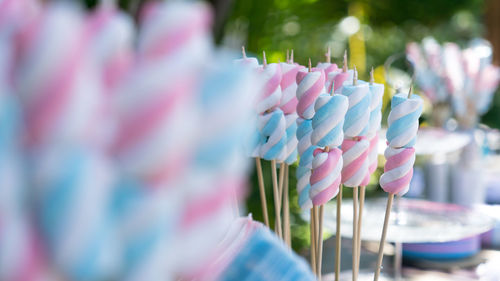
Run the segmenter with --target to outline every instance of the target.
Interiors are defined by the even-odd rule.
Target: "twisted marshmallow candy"
[[[286,122],[285,117],[282,111],[278,108],[269,113],[265,113],[265,114],[258,117],[258,126],[260,131],[263,138],[260,148],[260,156],[266,160],[273,160],[284,161],[286,156],[286,147],[287,143],[286,136]]]
[[[294,113],[285,115],[286,127],[286,137],[287,141],[286,150],[287,156],[285,162],[286,164],[291,165],[297,161],[298,152],[297,145],[298,147],[297,130],[297,120],[298,116]]]
[[[312,202],[309,197],[310,185],[310,178],[312,165],[313,155],[314,150],[316,147],[312,146],[311,140],[312,126],[312,120],[305,120],[301,118],[297,119],[298,126],[297,130],[298,146],[298,151],[300,158],[299,165],[296,170],[297,186],[296,186],[298,195],[299,195],[298,199],[299,205],[303,211],[312,208]]]
[[[370,83],[369,86],[371,98],[370,111],[370,116],[368,128],[367,133],[367,137],[370,143],[367,161],[368,161],[368,172],[365,178],[361,184],[361,186],[365,186],[369,183],[371,175],[376,169],[378,165],[378,131],[380,130],[381,124],[382,113],[381,113],[383,93],[384,93],[384,85],[382,84]]]
[[[313,130],[311,136],[311,140],[312,144],[322,147],[337,147],[341,145],[344,138],[343,128],[344,122],[344,117],[348,109],[348,98],[342,95],[333,95],[321,94],[318,98],[315,104],[315,110],[316,112],[312,120],[312,126]]]
[[[280,103],[280,107],[285,114],[295,113],[298,101],[296,96],[297,86],[296,77],[299,70],[304,67],[296,64],[284,63],[279,63],[282,71],[282,77],[280,85],[282,90],[282,95]]]
[[[298,197],[299,205],[302,210],[307,210],[313,207],[310,195],[310,187],[311,189],[310,180],[311,174],[312,164],[314,157],[314,151],[319,147],[315,146],[310,146],[301,156],[299,163],[299,165],[296,170],[297,184],[297,191],[299,198]]]
[[[419,96],[413,95],[408,99],[405,94],[400,93],[395,95],[392,99],[391,106],[391,111],[388,118],[388,126],[387,137],[389,145],[384,154],[387,160],[380,181],[381,187],[387,192],[394,194],[404,195],[408,191],[410,182],[413,174],[413,166],[415,159],[415,151],[413,147],[416,141],[417,132],[419,123],[418,120],[422,112],[423,106],[423,102]]]
[[[307,119],[305,120],[301,118],[297,118],[297,122],[298,126],[296,136],[297,134],[298,144],[298,154],[302,156],[305,151],[312,145],[311,138],[312,130],[312,120]]]
[[[419,124],[418,120],[423,110],[423,101],[419,96],[413,95],[407,99],[404,93],[394,95],[391,102],[391,111],[388,117],[388,128],[386,138],[387,136],[388,145],[393,148],[408,147],[413,147],[416,142],[416,138]]]
[[[328,147],[324,151],[320,149],[315,150],[312,170],[310,196],[314,205],[320,205],[326,203],[338,193],[339,185],[341,181],[341,172],[343,164],[342,157],[342,151],[338,148],[344,139],[342,130],[345,114],[348,108],[348,100],[345,96],[339,95],[330,96],[332,95],[322,94],[317,100],[315,104],[315,115],[312,121],[313,130],[311,138],[313,144],[322,147]]]
[[[297,109],[297,113],[300,118],[307,119],[311,119],[314,115],[314,104],[316,99],[321,93],[324,89],[325,79],[325,75],[323,69],[313,69],[309,73],[307,69],[303,69],[298,72],[296,77],[298,86],[296,95],[298,100]]]
[[[312,172],[310,180],[311,185],[309,195],[314,205],[320,205],[324,204],[337,195],[341,181],[341,173],[343,164],[342,155],[342,150],[335,147],[328,151],[321,149],[315,149],[314,154],[314,159],[312,163]]]
[[[360,81],[357,85],[343,85],[342,90],[342,94],[348,98],[349,102],[349,107],[347,112],[345,116],[344,126],[343,127],[346,138],[351,138],[366,135],[368,128],[370,116],[370,94],[368,84]]]
[[[264,84],[262,93],[257,103],[257,114],[263,114],[266,112],[274,110],[275,108],[279,106],[282,95],[280,84],[281,83],[282,75],[280,65],[275,63],[271,63],[260,69],[261,73],[262,80]]]

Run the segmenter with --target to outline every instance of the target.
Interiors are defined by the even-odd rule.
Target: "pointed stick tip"
[[[312,71],[312,67],[311,58],[309,58],[308,63],[308,69],[310,73]]]
[[[266,67],[267,66],[267,62],[266,55],[265,51],[263,51],[263,66]]]
[[[243,58],[246,58],[246,54],[245,47],[243,46],[241,47]]]

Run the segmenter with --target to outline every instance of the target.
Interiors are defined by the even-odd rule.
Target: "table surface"
[[[395,198],[391,214],[386,242],[418,243],[455,241],[486,232],[494,226],[494,219],[478,211],[452,204],[448,204],[419,200],[400,198]],[[382,230],[387,198],[366,199],[363,215],[361,236],[363,241],[379,241]],[[348,238],[352,238],[352,200],[342,200],[341,216],[341,236]],[[336,200],[333,200],[324,206],[324,228],[332,233],[336,232]],[[303,218],[309,221],[309,211],[302,214]]]

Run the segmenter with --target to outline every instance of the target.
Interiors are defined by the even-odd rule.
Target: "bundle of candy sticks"
[[[289,166],[300,159],[296,172],[300,208],[310,211],[311,257],[311,266],[317,277],[321,280],[323,244],[323,226],[324,204],[337,196],[337,216],[335,262],[335,280],[339,280],[341,247],[341,223],[342,185],[353,188],[353,223],[352,246],[353,280],[357,280],[359,268],[362,218],[366,187],[378,165],[378,132],[381,126],[381,108],[385,85],[375,83],[372,67],[369,82],[358,80],[356,67],[349,71],[345,52],[342,70],[331,62],[331,52],[328,47],[325,61],[313,68],[310,59],[307,68],[293,62],[293,51],[287,51],[285,63],[268,64],[263,52],[263,65],[259,67],[256,58],[247,58],[243,47],[243,62],[250,62],[262,78],[263,84],[256,108],[258,126],[250,154],[255,158],[265,224],[269,226],[261,159],[270,160],[275,212],[275,233],[291,247],[288,191]],[[378,278],[391,205],[394,194],[404,194],[408,189],[414,161],[414,146],[422,102],[418,96],[403,97],[398,92],[393,99],[391,113],[388,120],[389,128],[387,138],[390,145],[385,154],[387,161],[380,183],[383,189],[389,193],[388,203],[375,278]],[[284,225],[280,224],[282,208]],[[277,173],[277,162],[280,166],[279,179]]]

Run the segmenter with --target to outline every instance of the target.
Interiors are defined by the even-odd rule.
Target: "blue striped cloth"
[[[300,257],[286,248],[284,244],[266,228],[262,228],[255,231],[246,244],[221,276],[220,280],[226,281],[235,280],[242,281],[273,280],[316,280],[305,260]]]

